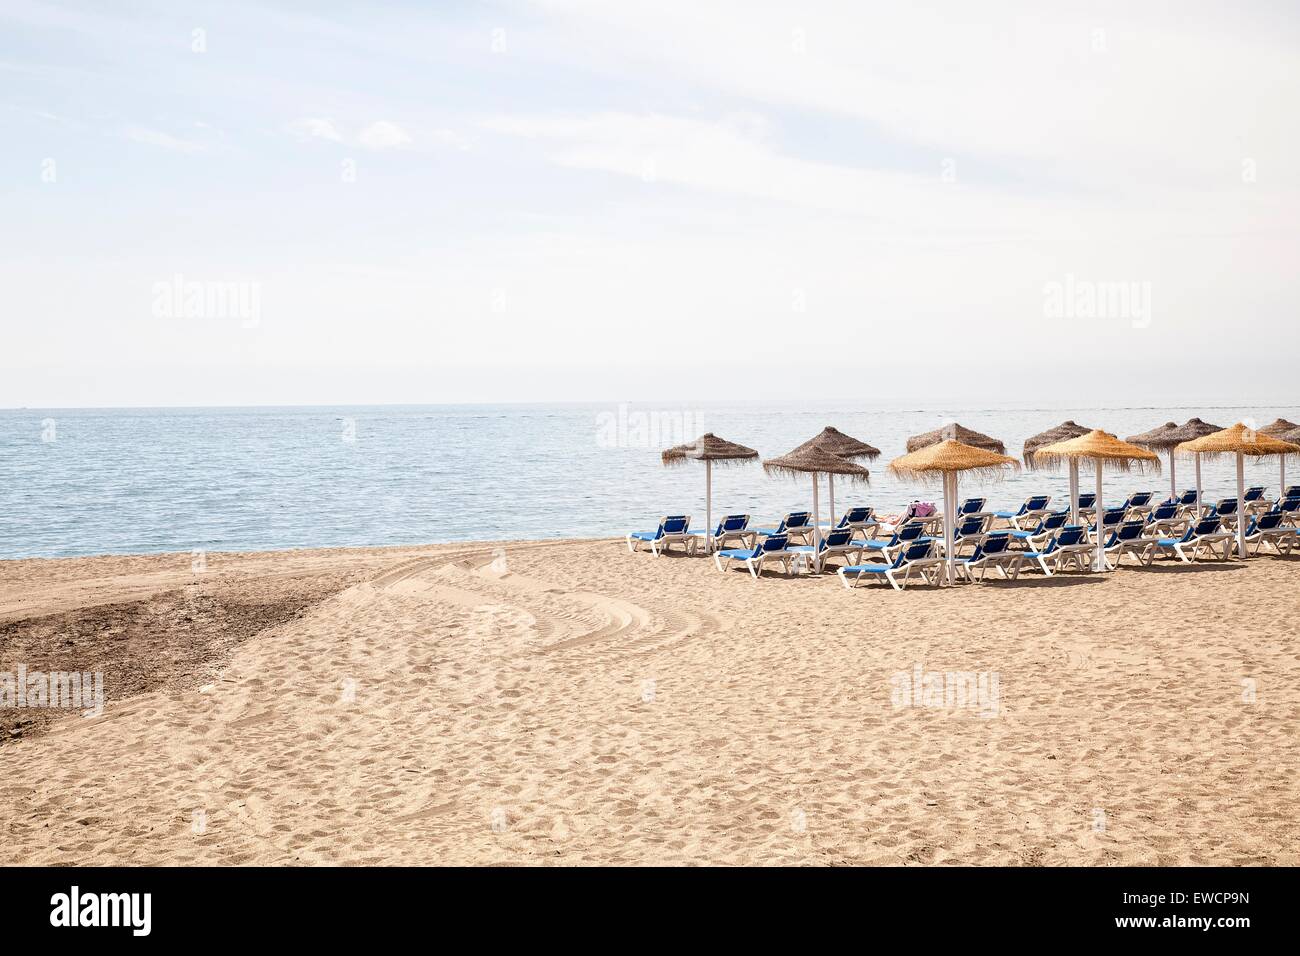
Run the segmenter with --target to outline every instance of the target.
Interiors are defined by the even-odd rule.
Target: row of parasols
[[[1238,554],[1245,556],[1244,458],[1278,457],[1281,486],[1285,487],[1286,457],[1300,455],[1300,426],[1281,418],[1258,430],[1241,423],[1223,429],[1194,418],[1181,425],[1171,421],[1125,441],[1100,429],[1090,429],[1069,420],[1024,442],[1023,460],[1029,468],[1068,466],[1070,482],[1071,521],[1078,521],[1079,464],[1091,464],[1096,474],[1096,514],[1103,514],[1102,471],[1160,471],[1159,450],[1169,453],[1171,498],[1178,497],[1175,474],[1177,454],[1191,457],[1195,465],[1198,510],[1201,502],[1201,457],[1235,456],[1238,500],[1237,519]],[[908,439],[907,454],[893,460],[888,469],[900,478],[942,482],[944,504],[944,539],[949,581],[953,580],[953,537],[958,475],[964,473],[982,477],[999,477],[1021,466],[1017,459],[1007,456],[1003,442],[955,423]],[[831,427],[784,455],[761,462],[768,473],[811,477],[815,545],[820,546],[819,476],[827,475],[832,521],[834,513],[834,480],[837,476],[852,482],[866,482],[870,471],[856,462],[878,458],[880,450]],[[711,549],[712,521],[712,466],[756,460],[759,452],[708,433],[693,442],[663,451],[662,462],[669,466],[702,460],[706,470],[706,539]],[[1097,569],[1106,568],[1103,535],[1097,534]]]

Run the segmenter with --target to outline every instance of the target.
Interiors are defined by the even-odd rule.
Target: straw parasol
[[[1240,557],[1246,558],[1245,536],[1244,469],[1244,458],[1248,456],[1255,458],[1273,455],[1300,454],[1300,445],[1289,443],[1252,429],[1243,423],[1238,423],[1230,427],[1181,444],[1175,449],[1180,453],[1190,453],[1213,456],[1234,455],[1236,460],[1237,490],[1237,549]]]
[[[1017,460],[1006,455],[948,439],[911,452],[892,461],[889,466],[891,472],[904,479],[942,480],[944,494],[944,536],[947,579],[950,585],[955,582],[954,571],[953,538],[958,472],[969,472],[988,477],[1001,477],[1008,469],[1018,470],[1020,466]]]
[[[797,447],[792,453],[797,453],[814,445],[847,460],[862,459],[870,461],[880,456],[880,450],[866,443],[845,434],[832,426],[827,426],[818,435]],[[835,523],[834,475],[828,475],[830,521]]]
[[[711,433],[706,433],[691,443],[672,447],[661,453],[662,464],[670,467],[683,465],[691,461],[704,461],[706,473],[706,527],[705,531],[706,551],[711,552],[713,531],[711,516],[711,489],[712,469],[715,462],[724,465],[728,465],[758,459],[758,452],[753,449],[722,439]]]
[[[785,455],[764,461],[763,468],[768,473],[796,476],[806,474],[812,475],[813,495],[813,522],[814,548],[819,550],[821,539],[817,476],[822,474],[843,476],[852,481],[867,481],[869,477],[868,470],[828,451],[816,444],[805,443]],[[818,555],[818,550],[814,550],[814,555]]]
[[[1067,420],[1059,425],[1026,440],[1023,447],[1023,459],[1026,465],[1033,470],[1037,466],[1032,454],[1037,450],[1047,445],[1077,437],[1087,434],[1091,429],[1079,425],[1072,420]],[[1071,468],[1070,473],[1071,524],[1077,522],[1079,493],[1077,468]]]
[[[1130,436],[1126,441],[1156,451],[1167,451],[1169,456],[1171,500],[1178,501],[1178,491],[1176,481],[1176,468],[1173,451],[1174,447],[1183,442],[1198,437],[1194,429],[1187,426],[1179,426],[1175,421],[1170,421],[1138,435]]]
[[[1077,468],[1080,460],[1093,460],[1096,474],[1096,502],[1097,528],[1094,570],[1103,572],[1107,567],[1105,556],[1105,538],[1102,530],[1104,517],[1103,496],[1103,470],[1126,472],[1132,470],[1159,469],[1159,457],[1152,451],[1119,439],[1114,435],[1095,428],[1085,435],[1049,445],[1039,449],[1033,454],[1037,463],[1045,465],[1068,463],[1071,469],[1073,482],[1077,483]]]
[[[1059,425],[1026,439],[1023,446],[1023,460],[1025,465],[1031,469],[1035,468],[1035,463],[1032,456],[1034,451],[1047,445],[1077,437],[1087,434],[1091,429],[1077,424],[1072,420],[1067,420]]]
[[[1223,430],[1221,426],[1210,424],[1197,417],[1193,417],[1186,422],[1182,428],[1185,433],[1184,441],[1188,441]],[[1200,515],[1202,511],[1202,483],[1201,458],[1198,454],[1194,456],[1195,466],[1196,515]]]
[[[935,430],[911,437],[907,440],[906,448],[909,453],[948,440],[952,440],[965,445],[1001,454],[1005,453],[1004,443],[989,436],[974,431],[954,422]]]
[[[1260,428],[1260,432],[1283,441],[1295,444],[1300,444],[1300,425],[1279,417],[1274,422]],[[1279,456],[1279,498],[1285,494],[1286,486],[1286,456]]]

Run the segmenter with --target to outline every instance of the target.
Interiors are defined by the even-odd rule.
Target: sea
[[[688,513],[698,529],[705,520],[705,471],[701,463],[665,469],[659,452],[708,432],[756,449],[764,459],[783,454],[829,425],[881,449],[867,483],[836,482],[836,509],[868,503],[884,514],[898,512],[913,500],[935,501],[938,489],[893,477],[888,461],[904,453],[907,437],[956,422],[1004,441],[1009,454],[1019,456],[1024,439],[1068,419],[1125,436],[1195,416],[1223,427],[1243,420],[1260,426],[1280,417],[1300,420],[1300,407],[1052,407],[1043,402],[974,407],[926,407],[923,403],[789,402],[778,403],[491,405],[0,410],[0,558],[421,544],[437,542],[606,537],[653,527],[663,514]],[[713,469],[713,516],[744,511],[765,524],[812,505],[812,478],[767,475],[757,462]],[[958,494],[988,496],[991,506],[1013,507],[1032,493],[1049,493],[1064,503],[1069,485],[1064,472],[1025,470],[1001,480],[961,480]],[[1105,498],[1117,501],[1132,491],[1169,489],[1167,455],[1161,475],[1106,474]],[[1211,500],[1235,493],[1235,465],[1221,460],[1203,465],[1204,494]],[[1247,462],[1246,481],[1278,491],[1278,461]],[[1176,462],[1178,488],[1193,486],[1192,462]],[[828,507],[824,480],[819,504]]]

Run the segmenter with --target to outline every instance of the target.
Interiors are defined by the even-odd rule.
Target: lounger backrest
[[[1191,537],[1205,535],[1214,533],[1218,531],[1220,527],[1220,523],[1216,515],[1198,521],[1195,526],[1189,529],[1188,536]]]
[[[1053,539],[1052,546],[1061,547],[1079,544],[1083,540],[1086,530],[1083,526],[1065,526]]]
[[[915,542],[901,552],[894,563],[894,567],[899,567],[906,563],[926,559],[934,548],[934,541]]]
[[[1245,501],[1256,501],[1262,498],[1266,489],[1264,486],[1252,486],[1246,490],[1243,497]]]
[[[1046,509],[1051,499],[1051,495],[1043,495],[1030,497],[1026,503],[1026,509],[1029,511],[1040,511]]]
[[[1300,485],[1296,485],[1294,486],[1289,486],[1286,490],[1283,495],[1284,498],[1300,498]]]
[[[917,522],[911,522],[896,531],[894,538],[894,543],[913,541],[922,536],[925,528],[924,524]]]
[[[852,539],[854,534],[853,529],[837,529],[829,532],[822,540],[822,549],[847,546]]]
[[[979,512],[984,511],[987,502],[987,498],[968,498],[963,502],[959,513],[963,515],[973,514]]]
[[[1167,503],[1160,505],[1153,510],[1150,516],[1150,520],[1155,521],[1173,519],[1177,514],[1179,506],[1177,503]]]
[[[1253,530],[1271,530],[1279,527],[1284,516],[1281,512],[1270,512],[1253,519]]]
[[[797,529],[805,527],[810,523],[811,517],[810,512],[798,512],[787,514],[781,523],[779,530]]]
[[[977,550],[983,553],[974,555],[973,560],[978,560],[979,557],[986,555],[998,554],[1007,551],[1011,539],[1009,535],[992,535],[986,538]]]
[[[771,552],[784,550],[788,544],[788,536],[784,534],[773,534],[764,539],[761,545],[760,550],[764,552]]]
[[[869,507],[852,508],[845,512],[839,524],[840,527],[844,527],[850,524],[866,522],[872,517],[872,509]]]
[[[1081,493],[1078,497],[1078,506],[1081,508],[1090,508],[1094,506],[1096,502],[1096,497],[1095,493]]]
[[[1197,499],[1197,493],[1195,489],[1184,490],[1178,502],[1181,505],[1191,505],[1196,503]]]
[[[1279,501],[1274,510],[1280,512],[1294,511],[1300,509],[1300,496],[1289,496]]]
[[[957,529],[957,536],[961,537],[981,534],[983,530],[984,524],[984,518],[974,518],[966,517]]]
[[[1238,503],[1236,498],[1224,498],[1213,507],[1217,515],[1230,515],[1236,513]]]
[[[1105,526],[1119,523],[1123,521],[1128,509],[1127,506],[1123,507],[1106,509],[1103,515],[1103,522]]]
[[[1145,526],[1142,521],[1129,521],[1121,525],[1115,533],[1114,537],[1120,541],[1129,541],[1134,540],[1142,536]]]
[[[682,516],[669,516],[665,517],[661,524],[660,529],[661,534],[681,534],[688,530],[690,520],[690,516]]]
[[[1135,493],[1129,496],[1126,507],[1144,507],[1150,503],[1153,493],[1148,491],[1146,492]]]
[[[1055,531],[1065,526],[1069,519],[1070,515],[1068,509],[1056,512],[1052,512],[1045,516],[1039,530],[1048,531]]]
[[[718,533],[727,532],[745,531],[751,516],[743,513],[742,515],[729,515],[725,517],[719,526]]]

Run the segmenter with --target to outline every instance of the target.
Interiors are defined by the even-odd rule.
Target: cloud
[[[374,150],[380,150],[398,148],[410,144],[412,140],[411,136],[401,127],[389,121],[377,121],[364,128],[360,133],[357,140],[358,144],[364,148]]]
[[[343,138],[331,120],[322,118],[305,117],[294,120],[289,127],[291,132],[304,138],[319,138],[341,143]]]
[[[144,127],[136,126],[130,126],[123,131],[123,136],[127,139],[132,141],[175,151],[190,153],[200,151],[205,148],[204,144],[189,140],[182,139],[165,132]]]

